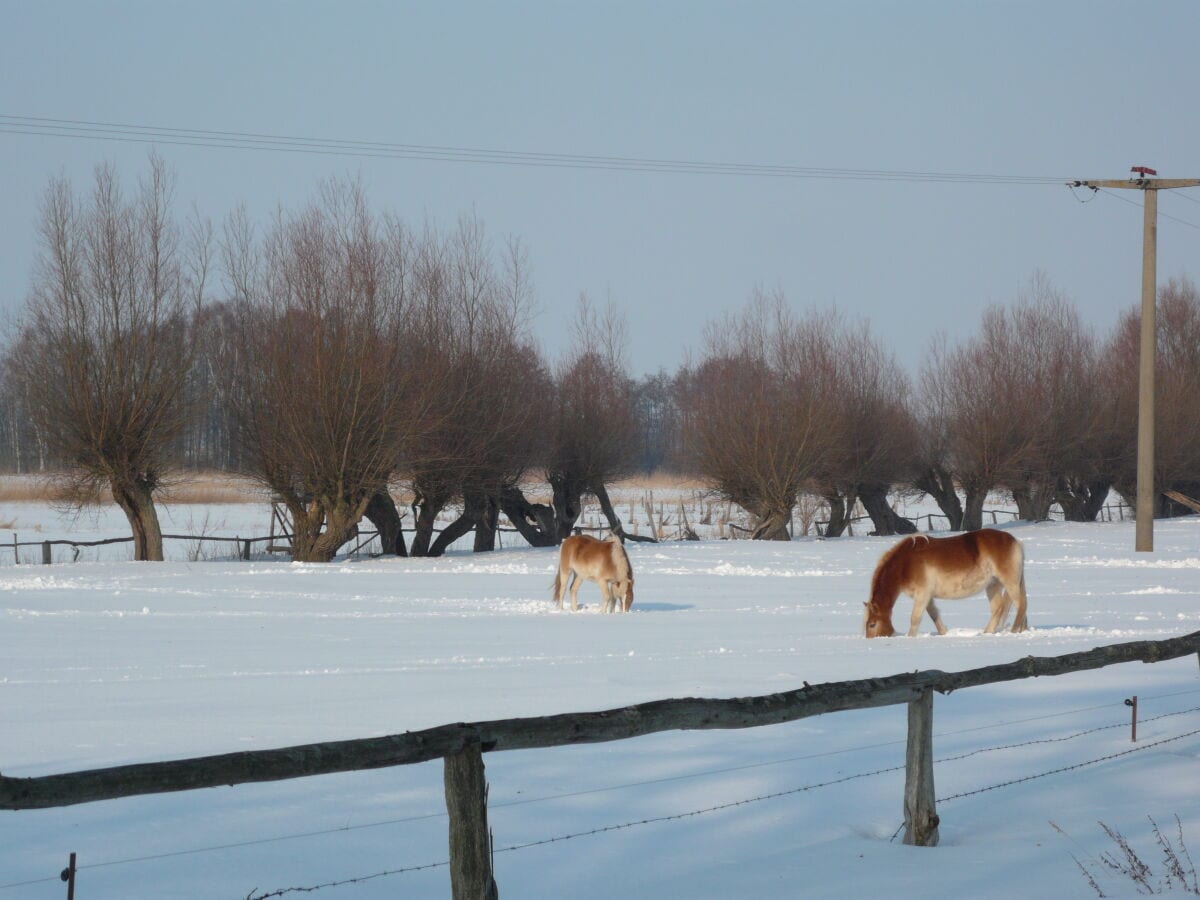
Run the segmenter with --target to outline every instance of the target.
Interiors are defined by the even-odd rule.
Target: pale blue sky
[[[0,115],[536,152],[856,169],[1094,178],[1124,178],[1132,164],[1154,165],[1162,176],[1199,177],[1200,4],[1194,2],[500,3],[5,3],[0,26]],[[578,293],[611,299],[629,318],[634,373],[678,365],[706,322],[742,305],[756,285],[782,289],[796,307],[834,305],[850,316],[866,316],[907,366],[918,367],[933,329],[958,337],[973,332],[985,304],[1014,298],[1036,269],[1044,270],[1102,332],[1139,296],[1141,213],[1111,195],[1082,206],[1065,186],[736,177],[507,166],[164,146],[158,150],[178,174],[179,197],[218,221],[239,201],[260,217],[277,204],[296,205],[327,175],[359,174],[378,207],[448,224],[473,209],[494,236],[520,235],[529,252],[541,312],[534,329],[551,355],[560,347]],[[111,159],[132,182],[144,169],[147,145],[14,134],[0,126],[0,310],[19,308],[28,286],[38,202],[48,178],[61,172],[84,187],[96,162]],[[1160,221],[1159,278],[1200,271],[1200,227]],[[1160,211],[1200,225],[1200,204],[1167,194]]]

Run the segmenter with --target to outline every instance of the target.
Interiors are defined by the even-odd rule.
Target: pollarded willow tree
[[[136,560],[162,560],[162,535],[153,498],[171,464],[172,451],[191,414],[185,387],[194,350],[188,327],[204,295],[210,243],[208,226],[197,219],[182,228],[172,215],[173,178],[161,160],[151,156],[149,172],[133,195],[127,198],[112,166],[98,166],[90,196],[79,196],[65,180],[52,181],[44,197],[39,225],[40,244],[24,321],[7,360],[7,373],[28,403],[27,408],[51,454],[65,468],[66,496],[82,502],[107,488],[130,522]]]
[[[708,480],[719,494],[749,511],[758,520],[752,536],[756,539],[787,540],[792,508],[801,489],[814,480],[827,478],[842,444],[835,398],[835,369],[830,316],[811,312],[797,319],[780,295],[757,294],[742,313],[707,327],[702,358],[681,377],[681,441],[690,469]]]
[[[584,294],[578,303],[571,347],[556,365],[551,389],[540,406],[545,438],[541,458],[552,493],[551,504],[529,503],[515,482],[506,486],[501,496],[501,508],[530,544],[537,546],[554,545],[569,536],[580,514],[584,495],[596,496],[613,532],[636,540],[635,536],[626,534],[607,493],[607,483],[634,470],[638,454],[637,425],[634,413],[634,385],[627,373],[626,352],[627,336],[625,323],[611,304],[598,311]]]
[[[373,215],[358,184],[331,180],[308,207],[294,214],[280,213],[260,240],[243,214],[235,214],[227,224],[224,246],[225,269],[238,313],[232,400],[250,474],[265,483],[288,508],[294,528],[293,557],[301,561],[328,561],[351,536],[373,499],[386,489],[399,460],[430,426],[425,344],[414,340],[411,280],[415,241],[398,221]]]
[[[1200,440],[1197,436],[1197,424],[1200,420],[1200,292],[1192,280],[1174,277],[1158,290],[1156,319],[1155,514],[1159,516],[1187,514],[1192,511],[1185,505],[1174,503],[1161,492],[1174,489],[1193,500],[1200,500]],[[1136,448],[1140,313],[1135,308],[1122,317],[1104,353],[1105,373],[1114,399],[1116,442],[1122,452],[1115,454],[1113,469],[1116,490],[1132,505],[1136,500]]]
[[[916,464],[918,441],[917,426],[909,405],[909,380],[893,356],[874,338],[866,321],[853,326],[830,318],[827,338],[839,364],[833,365],[832,399],[840,450],[833,454],[821,487],[831,510],[826,536],[840,535],[845,527],[856,500],[862,502],[879,535],[916,532],[915,524],[896,513],[888,499],[895,484],[911,481]]]
[[[938,448],[964,493],[962,529],[982,528],[984,500],[991,489],[1005,487],[1012,493],[1022,519],[1045,519],[1055,500],[1073,517],[1092,518],[1107,494],[1111,452],[1111,412],[1104,393],[1093,336],[1082,325],[1072,305],[1041,276],[1036,274],[1016,301],[1008,306],[994,305],[985,310],[978,334],[952,348],[937,340],[922,374],[923,401],[943,441]]]
[[[494,550],[501,494],[520,479],[538,459],[544,440],[542,425],[548,382],[539,355],[528,336],[528,289],[524,255],[518,243],[510,241],[502,263],[498,263],[478,221],[466,219],[443,240],[432,236],[425,242],[417,277],[421,339],[429,348],[432,427],[412,449],[402,467],[413,488],[416,523],[412,555],[440,555],[456,540],[474,529],[476,551]],[[451,503],[461,503],[462,513],[435,537],[434,528],[436,516]]]

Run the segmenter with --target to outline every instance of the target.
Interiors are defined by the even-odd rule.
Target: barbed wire
[[[444,867],[449,866],[450,860],[445,860],[438,862],[406,867],[310,886],[298,886],[283,888],[260,894],[255,894],[256,888],[252,889],[247,895],[245,900],[264,900],[268,898],[282,896],[291,893],[309,893],[328,888],[360,883],[388,876]]]
[[[806,792],[855,780],[904,770],[907,765],[900,765],[849,775],[834,779],[679,813],[658,816],[515,844],[493,850],[493,854],[505,853],[618,831],[640,826],[680,820]],[[1084,767],[1124,756],[1200,733],[1200,728],[1190,732],[1103,757],[946,797],[935,801],[940,803]],[[978,749],[961,755],[936,759],[935,763],[947,763],[983,753],[1012,749],[1039,744],[1060,742],[1111,729],[1125,727],[1125,722],[1085,730],[1066,736],[1038,739],[994,747]],[[390,871],[368,876],[372,878],[447,865],[449,860],[439,863]],[[1192,709],[1163,714],[1143,721],[1147,722],[1200,710],[1200,706]],[[280,892],[253,896],[248,896],[246,900],[257,900],[280,895]],[[331,882],[328,886],[350,883],[349,881]],[[288,888],[283,893],[306,889]],[[892,839],[900,832],[898,828]]]
[[[736,766],[530,798],[491,803],[488,808],[497,809],[572,798],[613,791],[723,774],[880,748],[905,743],[902,739],[872,744],[854,746]],[[80,871],[246,847],[414,822],[447,817],[447,812],[442,811],[316,830],[103,861],[77,867]],[[1128,722],[1120,722],[1061,736],[982,748],[958,755],[936,759],[935,763],[947,763],[986,753],[1045,743],[1058,743],[1106,730],[1128,727]],[[986,725],[935,733],[934,738],[958,735],[986,729],[1063,717],[1077,713],[1109,708],[1112,704],[1108,703],[1013,720],[1006,720]],[[839,783],[835,781],[793,789],[789,791],[741,801],[737,805]],[[1200,706],[1141,719],[1141,724],[1188,713],[1200,711]],[[0,890],[54,881],[54,876],[0,885]],[[1142,695],[1143,701],[1200,693],[1200,688],[1157,695]],[[847,776],[844,780],[851,780],[904,768],[900,766]],[[723,807],[687,813],[684,817],[714,811]],[[612,826],[609,830],[627,826]]]
[[[1186,733],[1163,739],[1122,751],[1072,765],[1058,768],[1033,775],[1023,777],[968,791],[961,792],[937,799],[936,803],[943,803],[1026,782],[1053,775],[1082,768],[1086,766],[1119,758],[1189,737],[1200,734],[1200,728]]]

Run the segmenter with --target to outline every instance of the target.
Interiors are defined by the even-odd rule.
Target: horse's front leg
[[[907,637],[914,637],[918,634],[920,622],[926,613],[927,609],[931,603],[932,597],[928,594],[918,593],[913,595],[913,608],[910,621],[910,627],[907,633]]]
[[[940,636],[947,634],[948,630],[943,623],[940,615],[940,611],[932,597],[928,604],[927,611],[937,630]]]

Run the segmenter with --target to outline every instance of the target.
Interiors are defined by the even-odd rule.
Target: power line
[[[1171,196],[1178,197],[1197,204],[1200,205],[1200,200],[1186,193],[1179,192],[1173,189],[1164,191],[1161,193]]]
[[[1135,201],[1114,192],[1098,187],[1097,191],[1140,209],[1142,209],[1142,205]],[[1200,225],[1159,211],[1157,217],[1171,220],[1189,227],[1200,230]],[[1181,194],[1178,196],[1187,196]]]
[[[534,167],[731,176],[777,177],[798,179],[1002,184],[1059,185],[1067,179],[1060,177],[957,172],[840,168],[720,162],[624,156],[556,153],[284,135],[267,133],[168,127],[117,122],[109,122],[0,114],[0,133],[125,142],[328,155]]]

